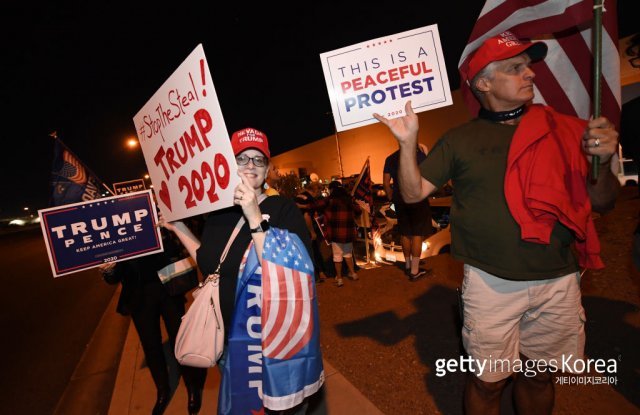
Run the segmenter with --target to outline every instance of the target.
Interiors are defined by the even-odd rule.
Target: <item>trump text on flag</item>
[[[116,262],[163,251],[162,241],[157,224],[156,208],[150,191],[134,193],[51,208],[39,211],[41,226],[48,252],[52,270],[55,277],[80,271],[97,266],[106,262]]]
[[[371,114],[378,113],[389,118],[404,116],[404,106],[407,100],[411,100],[414,111],[420,112],[452,104],[452,100],[438,32],[436,24],[421,28],[327,52],[320,55],[337,130],[342,131],[378,122]]]
[[[140,143],[159,204],[166,219],[172,221],[231,206],[233,197],[232,192],[240,180],[236,174],[237,167],[202,45],[199,45],[184,61],[136,115],[134,121]]]

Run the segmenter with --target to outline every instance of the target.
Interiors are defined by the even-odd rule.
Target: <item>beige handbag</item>
[[[220,262],[215,272],[206,278],[193,293],[194,301],[182,319],[176,339],[174,352],[177,360],[182,365],[203,368],[213,367],[222,355],[224,347],[224,329],[219,300],[219,274],[221,266],[233,242],[244,222],[244,218],[241,218],[234,230],[221,256]]]

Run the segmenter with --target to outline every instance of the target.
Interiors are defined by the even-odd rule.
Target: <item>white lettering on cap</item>
[[[262,143],[263,141],[264,140],[260,137],[253,135],[247,135],[249,136],[242,137],[239,141],[240,143],[247,142],[258,142]]]

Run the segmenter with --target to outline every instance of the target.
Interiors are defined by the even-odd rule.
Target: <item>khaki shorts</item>
[[[342,262],[344,258],[348,258],[352,256],[353,246],[352,242],[345,243],[335,242],[331,243],[333,258],[333,262]]]
[[[585,339],[584,324],[586,320],[580,297],[579,273],[574,273],[558,278],[533,281],[513,281],[496,277],[470,265],[465,264],[462,291],[464,314],[462,336],[465,349],[471,357],[488,363],[481,375],[476,370],[475,375],[485,382],[497,382],[520,370],[517,365],[521,354],[533,360],[555,364],[559,372],[562,368],[563,354],[566,361],[571,362],[576,359],[583,359]]]

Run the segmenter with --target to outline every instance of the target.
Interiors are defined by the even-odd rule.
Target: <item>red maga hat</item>
[[[270,153],[266,134],[254,128],[247,128],[240,130],[233,133],[231,139],[231,143],[234,155],[237,155],[246,149],[253,148],[258,150],[264,154],[267,158],[270,158]]]
[[[506,31],[496,36],[486,39],[478,49],[473,54],[469,62],[466,73],[462,73],[463,79],[470,83],[477,74],[485,67],[492,62],[511,58],[525,52],[528,54],[532,61],[537,61],[542,59],[546,56],[547,50],[547,45],[542,42],[532,42],[518,39],[512,32]]]

